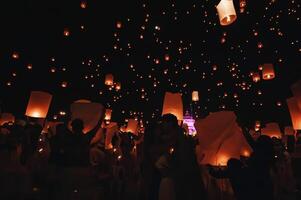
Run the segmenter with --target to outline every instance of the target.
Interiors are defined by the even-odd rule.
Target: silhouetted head
[[[242,162],[240,160],[233,158],[232,158],[228,160],[227,165],[228,169],[232,172],[234,172],[241,169],[242,167]]]
[[[172,114],[166,114],[162,116],[162,125],[164,126],[168,126],[173,128],[178,127],[178,121],[176,116]]]
[[[83,131],[84,127],[84,125],[83,120],[79,119],[74,119],[71,124],[72,128],[72,131],[75,133],[81,133]]]

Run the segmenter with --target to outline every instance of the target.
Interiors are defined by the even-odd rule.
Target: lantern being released
[[[105,85],[112,86],[114,82],[113,81],[114,78],[112,74],[107,74],[105,77]]]
[[[198,91],[193,91],[192,94],[192,101],[199,101],[199,96]]]
[[[279,125],[276,123],[269,123],[265,125],[267,126],[266,127],[261,129],[261,133],[262,135],[266,135],[270,137],[275,137],[279,139],[282,138],[282,134],[280,130]]]
[[[174,93],[166,92],[165,94],[163,106],[162,115],[167,114],[172,114],[176,116],[179,121],[182,121],[183,119],[183,106],[182,97],[180,93]]]
[[[262,67],[262,75],[264,80],[270,80],[275,78],[275,74],[273,65],[271,64],[264,64]]]
[[[136,135],[138,134],[138,121],[137,121],[134,119],[129,119],[128,122],[126,130],[126,132],[130,132]]]
[[[287,99],[287,102],[289,110],[291,117],[293,128],[296,130],[301,130],[301,110],[298,106],[297,99],[294,97]]]
[[[52,99],[52,95],[48,93],[40,91],[32,91],[30,96],[26,111],[25,115],[30,117],[39,118],[46,118],[50,105]]]
[[[105,114],[105,120],[109,120],[107,121],[111,120],[112,110],[110,109],[106,109]]]
[[[4,125],[5,123],[12,122],[12,124],[15,120],[15,118],[13,114],[9,113],[1,113],[0,118],[0,126]]]
[[[224,26],[232,24],[236,19],[237,17],[234,5],[232,0],[221,0],[217,6],[216,6],[220,22],[220,24]]]

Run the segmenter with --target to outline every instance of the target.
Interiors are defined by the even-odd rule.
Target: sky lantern
[[[27,69],[31,70],[32,68],[32,64],[28,64],[27,67]]]
[[[82,9],[88,8],[87,7],[87,2],[85,1],[81,1],[80,6]]]
[[[70,35],[70,32],[68,28],[65,28],[63,32],[63,34],[66,38],[67,37]]]
[[[113,109],[106,109],[105,114],[105,120],[110,121],[111,120],[112,110]]]
[[[260,79],[260,74],[258,72],[254,72],[256,73],[253,73],[252,78],[254,82],[259,82],[261,78]]]
[[[294,84],[291,86],[291,90],[294,96],[295,97],[300,110],[301,110],[301,80],[298,81]]]
[[[19,59],[19,53],[17,52],[13,52],[12,57],[14,59]]]
[[[295,136],[296,132],[296,130],[294,130],[294,128],[290,126],[286,126],[288,127],[285,127],[284,131],[285,135],[291,135]]]
[[[264,80],[270,80],[275,78],[275,74],[273,64],[264,64],[262,67],[262,76]]]
[[[164,61],[169,61],[170,59],[170,58],[169,54],[165,54],[164,58],[166,60]]]
[[[15,120],[15,116],[11,113],[1,113],[0,118],[0,126],[4,125],[6,123],[10,122],[14,123]]]
[[[289,110],[292,122],[293,128],[296,130],[301,130],[301,110],[298,105],[296,97],[292,97],[292,98],[287,99],[287,103]]]
[[[193,91],[192,94],[192,101],[199,101],[199,96],[198,91]]]
[[[115,86],[116,91],[119,91],[121,88],[121,83],[119,82],[117,82]]]
[[[66,88],[68,84],[66,81],[63,81],[61,84],[61,86],[62,88]]]
[[[105,77],[105,85],[112,86],[114,82],[113,83],[114,78],[112,74],[107,74]]]
[[[241,129],[236,122],[236,117],[234,112],[230,111],[222,111],[220,112],[211,113],[205,118],[196,120],[195,125],[194,125],[196,129],[199,143],[197,153],[198,160],[200,164],[210,164],[216,166],[225,166],[230,158],[235,158],[240,159],[241,155],[245,156],[249,156],[251,154],[252,150],[245,138],[243,134]]]
[[[50,105],[52,99],[52,95],[48,93],[40,91],[32,91],[29,99],[25,115],[29,117],[38,118],[46,118]]]
[[[117,21],[116,26],[118,29],[122,28],[122,22],[121,21]]]
[[[265,127],[261,129],[261,133],[262,135],[266,135],[270,137],[275,137],[279,139],[282,138],[282,134],[280,130],[280,128],[278,124],[279,123],[273,123],[275,122],[266,124],[266,126]]]
[[[180,93],[176,93],[166,92],[165,95],[163,105],[162,115],[167,114],[172,114],[176,116],[179,121],[182,121],[183,119],[183,106],[182,97]]]
[[[130,132],[136,135],[138,134],[138,121],[134,119],[129,119],[128,122],[126,130],[126,132]]]
[[[220,24],[224,26],[232,24],[236,19],[237,17],[234,5],[232,0],[221,0],[217,6],[216,6],[220,22]]]
[[[104,108],[102,104],[98,103],[90,102],[92,103],[72,103],[70,107],[71,115],[71,121],[78,118],[79,119],[83,120],[84,124],[84,128],[83,132],[86,133],[93,129],[94,128],[100,123],[103,118],[104,112]]]

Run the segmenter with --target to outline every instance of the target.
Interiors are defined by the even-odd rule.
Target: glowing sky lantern
[[[194,125],[197,131],[197,135],[199,140],[199,147],[197,152],[198,158],[203,157],[199,162],[202,164],[209,164],[217,166],[220,165],[222,166],[227,164],[227,161],[231,158],[235,158],[239,159],[241,155],[246,156],[250,155],[252,151],[251,147],[248,144],[244,137],[240,127],[237,125],[235,113],[230,111],[223,111],[219,112],[212,113],[204,119],[197,119]]]
[[[115,87],[116,91],[119,91],[121,88],[121,83],[119,82],[117,82]]]
[[[115,122],[111,122],[110,124],[106,126],[106,131],[105,144],[105,148],[108,149],[112,149],[113,147],[112,143],[112,139],[115,133],[118,132],[118,124]]]
[[[112,74],[107,74],[105,77],[105,85],[112,86],[114,82],[113,83],[114,78]]]
[[[284,131],[285,135],[295,135],[296,134],[296,130],[294,130],[294,128],[290,126],[286,126],[288,127],[285,127]]]
[[[259,82],[261,78],[260,79],[260,74],[258,72],[255,72],[254,74],[253,72],[252,79],[254,82]]]
[[[232,24],[236,19],[237,17],[234,5],[232,0],[221,0],[217,6],[216,6],[220,22],[220,24],[224,26]]]
[[[199,96],[198,91],[193,91],[192,94],[192,101],[199,101]]]
[[[29,99],[25,115],[30,117],[37,118],[46,118],[50,105],[52,99],[52,95],[48,93],[40,91],[32,91]]]
[[[87,2],[85,1],[81,1],[80,6],[82,9],[88,8],[87,7]]]
[[[183,119],[183,106],[182,97],[180,93],[174,93],[166,92],[165,94],[163,106],[162,115],[166,114],[170,114],[168,113],[175,115],[179,121],[182,121]]]
[[[107,121],[111,120],[112,110],[110,109],[106,109],[105,114],[105,120],[109,120]]]
[[[137,121],[134,119],[129,119],[128,122],[126,129],[126,132],[130,132],[136,135],[138,134],[138,121]]]
[[[11,122],[13,123],[15,120],[15,116],[11,113],[1,113],[0,118],[0,126],[1,126],[6,123]]]
[[[275,137],[279,139],[282,138],[282,133],[281,133],[279,125],[276,123],[267,123],[265,127],[261,129],[261,133],[262,135],[266,135],[270,137]]]
[[[298,105],[297,101],[298,100],[294,97],[287,99],[287,103],[289,110],[292,122],[293,128],[296,130],[301,130],[301,110]]]
[[[100,123],[103,118],[104,112],[104,108],[102,104],[92,102],[94,103],[72,103],[70,107],[71,115],[71,121],[78,118],[84,121],[84,128],[83,132],[86,133],[88,132],[94,128]]]
[[[301,80],[298,81],[294,84],[291,86],[291,90],[294,96],[295,97],[300,110],[301,110]]]
[[[262,76],[264,80],[270,80],[275,78],[275,74],[273,64],[264,64],[262,67]]]

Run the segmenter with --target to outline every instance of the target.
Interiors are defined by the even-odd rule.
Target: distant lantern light
[[[117,82],[115,87],[116,91],[119,91],[121,88],[121,83],[119,82]]]
[[[167,53],[164,57],[165,61],[169,61],[170,59],[170,57]]]
[[[48,93],[40,91],[32,91],[29,99],[25,115],[30,117],[39,118],[46,118],[50,105],[52,99],[52,95]]]
[[[112,86],[114,82],[113,83],[114,78],[112,74],[107,74],[105,77],[105,85]]]
[[[232,24],[237,18],[237,17],[234,5],[232,0],[221,0],[217,6],[216,6],[220,22],[220,24],[224,26]]]
[[[262,75],[264,80],[270,80],[275,78],[275,74],[273,65],[271,64],[264,64],[263,67],[262,71]]]
[[[27,69],[31,70],[32,68],[32,64],[28,64],[27,67]]]
[[[70,32],[68,28],[65,28],[63,32],[63,35],[66,37],[70,36]]]
[[[118,29],[122,28],[122,22],[121,21],[117,21],[116,26]]]
[[[14,59],[19,59],[19,53],[17,52],[13,52],[12,57]]]
[[[87,2],[85,1],[81,1],[80,6],[82,9],[88,8],[87,7]]]
[[[254,82],[259,82],[261,78],[260,79],[260,74],[256,72],[254,74],[253,72],[252,78]]]
[[[199,101],[199,96],[198,91],[193,91],[192,94],[192,101]]]
[[[111,120],[112,110],[110,109],[106,109],[105,114],[105,120],[110,121]]]
[[[62,89],[63,88],[66,88],[68,85],[69,84],[65,81],[64,80],[61,84]]]

